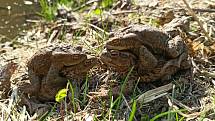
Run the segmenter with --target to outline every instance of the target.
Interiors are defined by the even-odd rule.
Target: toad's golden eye
[[[120,56],[119,55],[119,53],[117,52],[113,52],[115,51],[111,52],[111,56],[116,57]]]
[[[74,54],[73,57],[75,59],[79,59],[80,57],[80,55],[78,54]]]

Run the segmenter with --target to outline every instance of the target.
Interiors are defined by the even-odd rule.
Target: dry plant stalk
[[[137,98],[137,103],[141,104],[150,102],[167,94],[167,91],[171,90],[173,88],[173,84],[171,83],[168,84],[148,91],[144,93]]]
[[[188,11],[195,20],[196,22],[197,20],[197,22],[202,30],[203,30],[203,32],[210,42],[211,40],[211,39],[208,33],[204,28],[202,24],[202,23],[194,12],[189,5],[186,0],[182,0],[186,6],[188,10]]]

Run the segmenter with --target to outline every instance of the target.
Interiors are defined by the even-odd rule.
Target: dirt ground
[[[60,20],[53,22],[38,21],[34,29],[30,30],[23,35],[12,41],[0,43],[0,64],[3,65],[11,61],[15,62],[19,65],[11,79],[13,92],[17,82],[23,80],[23,75],[27,74],[27,69],[26,64],[35,52],[52,43],[67,43],[73,45],[81,45],[85,48],[90,51],[96,56],[100,55],[105,42],[111,33],[121,28],[135,23],[140,24],[147,24],[158,28],[162,28],[163,24],[170,22],[174,17],[186,16],[190,17],[190,30],[186,33],[180,33],[189,49],[189,57],[192,67],[189,71],[180,71],[173,76],[169,81],[157,81],[149,83],[138,83],[132,94],[131,93],[121,96],[122,100],[117,110],[115,106],[111,106],[116,98],[112,99],[111,97],[105,98],[99,95],[107,93],[107,90],[99,90],[100,82],[104,82],[105,78],[109,73],[101,71],[98,72],[99,68],[95,68],[90,71],[91,78],[90,79],[91,83],[86,95],[87,101],[83,102],[83,96],[78,102],[78,112],[74,113],[69,105],[65,110],[65,103],[57,103],[56,107],[49,115],[47,120],[111,120],[115,119],[122,120],[128,120],[131,113],[133,101],[134,99],[138,100],[142,94],[146,94],[146,92],[155,89],[164,90],[162,94],[149,96],[150,101],[138,103],[136,107],[136,111],[133,120],[149,121],[168,121],[181,121],[185,120],[196,121],[200,120],[205,121],[210,121],[215,120],[215,79],[215,55],[215,0],[193,0],[187,1],[193,11],[191,11],[182,0],[177,1],[173,0],[134,0],[131,5],[124,5],[128,7],[122,8],[119,3],[114,9],[104,10],[101,15],[93,15],[89,17],[83,17],[87,16],[92,8],[89,7],[89,11],[75,12],[73,14],[76,20],[71,22],[60,22]],[[29,120],[34,118],[44,113],[45,108],[38,109],[34,115],[29,116],[23,106],[19,105],[15,105],[11,106],[11,98],[0,100],[0,105],[2,119],[10,118],[11,119],[15,118],[20,119]],[[37,102],[45,105],[53,107],[54,102]],[[171,85],[169,90],[165,90],[167,87],[160,88],[158,87]],[[174,13],[168,15],[169,11]],[[160,92],[156,90],[154,92]]]

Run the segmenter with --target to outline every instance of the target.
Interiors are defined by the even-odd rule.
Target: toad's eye
[[[79,59],[80,55],[76,54],[74,54],[73,57],[75,59]]]
[[[119,56],[119,53],[117,52],[111,52],[111,56],[115,57]]]
[[[121,53],[120,56],[120,57],[127,58],[128,58],[128,55],[126,54]]]

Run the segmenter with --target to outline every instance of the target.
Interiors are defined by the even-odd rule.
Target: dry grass
[[[120,96],[113,98],[113,96],[105,97],[106,98],[97,96],[99,93],[98,89],[102,82],[106,81],[111,78],[120,80],[116,76],[102,70],[95,68],[91,73],[88,80],[83,87],[80,98],[77,99],[72,95],[73,104],[68,103],[68,99],[64,99],[58,103],[52,103],[52,109],[46,116],[42,117],[47,120],[111,120],[115,119],[122,120],[151,121],[162,120],[160,119],[171,121],[196,120],[215,120],[215,103],[214,97],[215,92],[214,85],[215,72],[214,68],[215,46],[214,42],[215,34],[214,21],[215,13],[199,12],[194,11],[187,5],[166,0],[163,0],[155,9],[148,7],[143,7],[136,9],[136,4],[131,7],[129,12],[125,11],[118,11],[104,10],[101,15],[92,15],[89,17],[88,13],[78,11],[78,21],[74,23],[39,23],[39,26],[18,39],[16,41],[23,44],[17,49],[25,51],[28,47],[29,53],[27,56],[15,50],[8,50],[3,55],[7,58],[0,57],[0,59],[8,60],[8,58],[15,57],[17,62],[21,63],[21,66],[14,78],[19,76],[26,70],[23,60],[30,56],[34,51],[43,46],[53,42],[65,42],[74,45],[81,45],[94,55],[98,56],[103,49],[105,41],[111,33],[108,22],[112,23],[111,30],[116,30],[129,24],[136,23],[152,24],[158,26],[159,15],[161,11],[173,10],[176,15],[184,14],[188,16],[185,9],[188,8],[188,10],[194,18],[191,22],[191,35],[185,35],[185,41],[189,48],[190,59],[192,62],[192,75],[187,75],[183,72],[179,72],[173,79],[168,82],[138,83],[135,86],[133,93],[130,95],[123,95],[121,90]],[[19,97],[18,97],[16,88],[15,88],[9,99],[0,100],[1,120],[32,120],[39,115],[44,114],[44,108],[42,108],[33,115],[29,114],[25,106],[18,105]],[[209,0],[203,2],[199,0],[195,0],[192,2],[193,8],[197,8],[200,6],[204,7],[210,4]],[[130,80],[129,75],[126,80],[121,79],[121,89],[123,89],[125,82]],[[98,24],[92,24],[89,19],[93,19],[95,17]],[[15,53],[16,55],[11,55],[11,53]],[[50,105],[50,103],[45,103],[46,105]],[[196,14],[198,14],[198,18],[197,20]],[[93,84],[90,83],[91,80]]]

